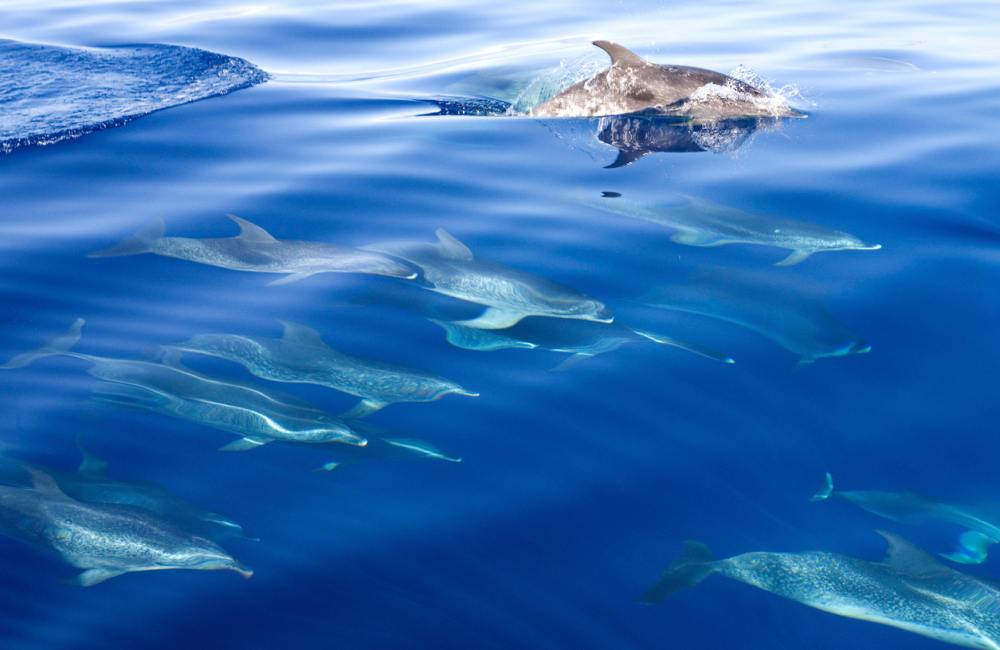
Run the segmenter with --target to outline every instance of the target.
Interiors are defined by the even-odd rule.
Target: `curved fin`
[[[591,354],[575,353],[569,356],[551,369],[552,372],[564,372],[574,367],[585,360],[593,358],[595,355]]]
[[[775,264],[775,266],[791,266],[799,264],[808,258],[812,253],[811,251],[803,250],[795,250],[785,258]]]
[[[949,554],[942,554],[942,557],[956,563],[967,564],[981,564],[988,558],[988,547],[998,541],[977,531],[970,530],[965,532],[960,536],[958,546],[954,552]]]
[[[442,228],[439,228],[434,232],[439,242],[439,249],[442,255],[450,259],[469,261],[473,260],[473,253],[469,248]]]
[[[279,321],[283,328],[282,339],[289,342],[317,347],[320,346],[327,347],[318,331],[307,326],[284,320]]]
[[[680,557],[675,560],[663,573],[657,583],[650,587],[641,598],[640,602],[649,603],[658,602],[684,589],[698,584],[714,571],[714,558],[710,549],[704,544],[697,541],[689,540],[684,542],[684,549]]]
[[[268,444],[273,440],[265,438],[252,437],[248,436],[229,443],[219,448],[219,451],[244,451],[254,449],[264,445]]]
[[[630,66],[645,65],[650,65],[647,61],[621,45],[609,41],[599,40],[591,43],[605,51],[611,59],[612,65]]]
[[[914,576],[919,576],[938,573],[947,569],[926,552],[901,537],[883,530],[875,531],[888,542],[887,554],[883,563],[903,573]]]
[[[126,571],[119,571],[108,569],[89,569],[79,574],[76,579],[77,584],[85,587],[89,587],[100,583],[123,574]]]
[[[162,219],[157,218],[124,239],[118,244],[109,248],[89,253],[88,257],[93,258],[124,256],[135,255],[150,252],[153,244],[156,240],[162,238],[165,232],[165,224]]]
[[[651,151],[641,150],[627,150],[619,149],[616,159],[611,163],[603,167],[606,169],[613,169],[628,166],[646,156]]]
[[[279,286],[294,283],[310,277],[317,273],[311,272],[299,272],[286,275],[281,278],[269,282],[267,286]]]
[[[491,307],[486,309],[479,317],[472,319],[460,321],[454,321],[455,324],[467,327],[483,329],[505,329],[511,327],[520,321],[528,315],[520,312],[505,310]]]
[[[272,235],[262,228],[244,219],[232,214],[228,214],[227,217],[237,224],[240,228],[240,232],[237,238],[250,243],[277,243],[277,241]]]
[[[734,364],[735,360],[727,355],[705,346],[696,343],[686,342],[663,335],[643,330],[634,329],[630,328],[632,332],[644,338],[659,344],[672,346],[707,358],[727,364]]]
[[[357,405],[339,416],[344,419],[356,419],[363,418],[385,407],[386,403],[370,399],[362,399]]]
[[[25,367],[40,358],[67,353],[78,343],[82,335],[82,328],[86,321],[81,318],[77,318],[70,328],[64,333],[53,339],[47,344],[34,350],[17,355],[4,364],[0,365],[0,369],[13,369]]]
[[[815,493],[811,499],[812,502],[824,501],[830,498],[834,492],[834,484],[832,474],[828,472],[825,475],[824,482],[820,489]]]
[[[99,476],[106,474],[108,463],[94,455],[83,446],[80,436],[77,436],[76,443],[82,457],[81,462],[77,470],[78,473]]]
[[[26,465],[25,468],[30,475],[33,487],[37,491],[48,496],[65,499],[69,499],[59,487],[54,478],[47,473],[35,467]]]
[[[673,242],[684,245],[702,247],[712,247],[722,245],[726,242],[716,235],[695,231],[683,231],[673,234],[670,238]]]

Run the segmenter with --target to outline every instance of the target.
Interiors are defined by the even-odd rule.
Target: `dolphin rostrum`
[[[532,316],[587,320],[608,323],[613,322],[613,315],[605,305],[573,289],[534,275],[508,268],[496,263],[476,259],[469,248],[442,229],[437,229],[437,244],[404,243],[371,245],[365,248],[401,258],[419,267],[423,275],[417,282],[431,291],[487,307],[479,317],[459,323],[469,327],[487,329],[504,329],[514,325],[524,318]]]
[[[34,488],[0,486],[0,530],[12,537],[53,551],[67,563],[84,571],[76,579],[81,586],[91,586],[127,572],[173,569],[230,570],[249,578],[253,573],[213,542],[188,532],[137,508],[85,503],[71,498],[62,492],[52,477],[36,469],[30,469]]]
[[[706,546],[698,542],[687,541],[683,555],[675,561],[642,599],[646,602],[657,602],[716,573],[817,609],[840,616],[878,623],[962,647],[992,650],[1000,649],[1000,585],[962,573],[941,564],[918,548],[891,533],[879,532],[889,543],[888,554],[882,562],[871,562],[834,553],[814,551],[799,553],[752,552],[716,561]]]
[[[684,341],[661,334],[614,324],[602,325],[576,321],[563,321],[557,324],[572,326],[572,330],[566,327],[543,328],[540,323],[545,319],[534,319],[538,322],[524,321],[509,330],[499,331],[472,328],[453,321],[433,319],[429,319],[444,329],[447,340],[452,346],[475,351],[492,351],[504,349],[542,349],[571,355],[556,367],[561,370],[589,358],[618,349],[626,344],[649,341],[678,348],[702,356],[728,364],[735,363],[732,358],[699,344]]]
[[[652,64],[620,45],[607,41],[593,41],[594,45],[605,51],[611,59],[610,67],[585,80],[578,82],[532,109],[530,115],[541,117],[591,117],[653,111],[664,114],[707,119],[719,119],[737,117],[801,117],[800,113],[791,109],[783,99],[770,95],[747,83],[714,71],[686,66]]]
[[[114,247],[92,253],[89,257],[106,257],[134,255],[148,253],[185,260],[232,270],[287,274],[283,278],[273,281],[271,286],[295,282],[316,274],[331,272],[363,273],[413,280],[417,275],[415,269],[404,263],[373,252],[319,242],[276,239],[261,227],[233,215],[227,215],[241,228],[237,237],[200,239],[164,236],[164,223],[157,221],[124,240]]]
[[[878,491],[846,491],[834,490],[833,476],[827,472],[822,488],[813,497],[812,501],[824,501],[833,496],[845,499],[867,511],[888,519],[902,523],[921,523],[935,521],[950,523],[966,529],[960,536],[956,551],[941,556],[957,563],[968,564],[980,564],[987,559],[989,545],[1000,543],[1000,504],[959,504],[943,502],[909,491],[898,492]]]
[[[854,250],[879,250],[881,245],[867,243],[850,234],[819,225],[744,211],[695,197],[680,195],[675,202],[659,205],[647,204],[616,197],[606,192],[603,198],[583,201],[588,205],[609,212],[662,225],[674,232],[670,239],[676,243],[690,246],[711,247],[732,244],[748,244],[787,249],[791,253],[776,265],[783,266],[798,264],[816,252]]]
[[[368,442],[345,422],[327,415],[321,410],[288,402],[254,387],[212,379],[186,368],[169,354],[165,363],[102,357],[75,352],[70,350],[80,338],[84,320],[78,318],[69,331],[42,348],[16,356],[0,368],[7,369],[23,367],[42,357],[60,355],[80,359],[90,363],[89,374],[102,381],[93,388],[100,402],[157,412],[236,434],[241,438],[221,448],[227,451],[238,451],[256,448],[274,441],[305,443],[344,443],[363,446]]]
[[[329,347],[315,329],[283,320],[283,336],[279,338],[256,337],[232,334],[211,334],[197,335],[185,342],[170,347],[177,350],[223,358],[240,364],[257,377],[278,382],[318,384],[361,398],[362,402],[343,416],[350,418],[362,417],[395,402],[430,402],[451,394],[474,397],[478,395],[447,379],[401,366],[345,354]]]

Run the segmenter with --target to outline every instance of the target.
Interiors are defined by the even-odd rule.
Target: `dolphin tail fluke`
[[[644,338],[659,344],[673,346],[691,353],[721,362],[727,364],[734,364],[735,360],[728,356],[709,347],[703,346],[699,344],[679,340],[668,336],[643,330],[633,329],[634,333]]]
[[[21,368],[29,365],[36,360],[44,357],[68,353],[81,338],[82,328],[85,323],[84,319],[78,318],[68,330],[45,345],[34,350],[17,355],[4,364],[0,365],[0,369],[12,369]]]
[[[942,557],[956,563],[965,564],[981,564],[988,558],[988,547],[998,541],[977,531],[970,530],[963,533],[960,537],[958,545],[955,551],[949,554],[942,554]]]
[[[684,544],[684,549],[680,557],[675,560],[662,575],[658,581],[644,593],[640,600],[645,603],[652,603],[659,602],[672,595],[682,590],[696,585],[713,573],[715,569],[714,555],[706,545],[697,541],[687,540]]]
[[[153,242],[162,237],[165,231],[165,226],[162,219],[156,219],[123,240],[118,244],[109,248],[90,253],[88,257],[95,258],[137,255],[151,251]]]
[[[820,489],[815,493],[811,499],[812,502],[824,501],[830,498],[834,492],[834,484],[832,474],[828,472],[825,475],[824,482]]]

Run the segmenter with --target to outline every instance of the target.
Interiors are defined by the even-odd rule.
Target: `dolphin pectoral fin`
[[[977,531],[970,530],[965,532],[960,536],[957,548],[953,553],[947,554],[942,554],[942,557],[956,563],[965,564],[982,564],[988,557],[988,546],[998,541]]]
[[[834,484],[832,474],[828,472],[825,475],[824,482],[820,489],[815,493],[811,499],[812,502],[824,501],[830,498],[834,492]]]
[[[219,451],[244,451],[254,449],[267,444],[273,441],[267,438],[253,437],[248,436],[229,443],[219,448]]]
[[[613,65],[629,66],[642,65],[648,65],[648,62],[621,45],[609,41],[599,40],[591,43],[605,51],[609,56]]]
[[[671,241],[682,245],[702,247],[710,247],[719,246],[726,243],[716,236],[709,234],[696,231],[682,231],[674,234],[670,237]]]
[[[775,264],[775,266],[791,266],[799,264],[808,258],[812,253],[812,251],[804,250],[795,250],[785,258]]]
[[[511,327],[521,321],[527,314],[490,307],[486,309],[479,317],[473,319],[460,321],[455,321],[455,324],[473,328],[484,329],[505,329]]]
[[[338,416],[344,419],[358,419],[363,418],[387,406],[387,403],[376,400],[368,399],[362,399],[356,406]]]
[[[644,338],[659,344],[672,346],[707,358],[727,364],[734,364],[735,360],[728,356],[711,348],[694,343],[682,341],[671,337],[642,330],[632,329],[634,333]]]
[[[126,573],[126,571],[120,571],[108,569],[95,569],[85,570],[76,577],[76,583],[85,587],[89,587]]]
[[[551,369],[552,372],[563,372],[572,368],[579,364],[581,362],[591,358],[596,355],[579,353],[575,353],[566,358]]]
[[[317,274],[312,272],[302,272],[298,273],[293,273],[273,281],[269,282],[267,286],[278,286],[285,285],[297,282]]]

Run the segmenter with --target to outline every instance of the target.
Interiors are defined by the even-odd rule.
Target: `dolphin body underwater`
[[[950,523],[966,529],[960,536],[956,550],[941,556],[951,561],[964,564],[982,564],[987,558],[989,545],[1000,543],[1000,504],[985,505],[957,504],[947,503],[912,492],[864,491],[846,491],[834,490],[833,476],[827,472],[823,486],[813,497],[812,501],[824,501],[832,497],[838,497],[848,501],[869,512],[894,521],[913,524],[937,521]]]
[[[210,539],[232,536],[250,539],[245,534],[241,525],[227,516],[208,510],[183,499],[157,484],[146,481],[125,481],[111,477],[107,470],[107,463],[86,450],[78,440],[78,445],[83,458],[76,472],[67,472],[44,468],[9,457],[0,456],[0,483],[21,484],[23,476],[28,475],[31,469],[37,469],[52,477],[67,496],[85,503],[125,506],[136,508]]]
[[[89,374],[102,381],[93,388],[98,400],[115,405],[161,413],[238,435],[239,439],[221,448],[226,451],[239,451],[251,449],[276,441],[303,443],[342,443],[363,446],[368,442],[343,421],[327,416],[323,411],[302,405],[291,404],[253,387],[211,379],[182,366],[176,361],[165,363],[100,357],[70,351],[80,338],[84,320],[79,318],[69,331],[42,348],[16,356],[0,368],[9,369],[24,367],[40,358],[58,355],[81,359],[92,364]]]
[[[486,329],[505,329],[530,316],[585,320],[607,323],[613,322],[613,314],[604,304],[573,289],[538,276],[508,268],[496,263],[476,259],[469,248],[441,228],[436,233],[438,241],[434,244],[414,243],[390,243],[371,245],[363,248],[400,258],[419,267],[422,276],[416,281],[420,286],[440,294],[485,306],[486,310],[477,318],[458,322],[468,327]]]
[[[592,117],[636,113],[647,111],[658,114],[703,119],[721,119],[737,117],[802,117],[801,113],[790,108],[781,98],[775,97],[745,82],[711,70],[686,66],[653,64],[620,45],[607,41],[593,41],[594,45],[605,51],[611,59],[610,67],[585,80],[575,83],[532,109],[530,115],[538,117]]]
[[[781,248],[790,251],[787,257],[777,263],[778,267],[798,264],[816,252],[855,250],[879,250],[882,245],[866,243],[853,235],[823,226],[740,210],[695,197],[681,195],[675,203],[661,205],[647,204],[617,197],[606,192],[603,198],[583,201],[586,205],[608,212],[665,226],[674,232],[670,239],[678,244],[702,247],[712,247],[730,244],[746,244]]]
[[[281,338],[256,337],[231,334],[210,334],[198,335],[185,342],[168,347],[181,351],[218,357],[241,364],[255,376],[272,381],[321,385],[361,398],[362,402],[343,416],[349,418],[363,417],[393,403],[434,401],[450,394],[474,397],[479,396],[446,379],[400,366],[353,356],[332,349],[322,339],[318,332],[308,327],[288,322],[282,322],[284,331]]]
[[[233,215],[228,216],[241,228],[237,237],[199,239],[180,237],[165,237],[163,221],[157,221],[111,248],[91,253],[90,257],[128,256],[149,253],[239,271],[286,274],[284,278],[273,281],[270,285],[280,285],[298,281],[316,274],[332,272],[373,274],[403,279],[413,279],[417,276],[414,268],[398,260],[394,260],[373,252],[319,242],[287,240],[279,240],[259,226]]]
[[[799,553],[754,552],[716,560],[707,547],[698,542],[686,542],[684,553],[663,574],[659,581],[645,593],[643,602],[658,602],[683,589],[697,584],[712,574],[718,574],[817,609],[840,616],[878,623],[962,647],[992,650],[1000,649],[1000,587],[995,583],[962,573],[941,564],[920,549],[892,534],[879,532],[889,543],[887,557],[881,562],[871,562],[834,553],[814,551]]]
[[[75,580],[81,586],[91,586],[128,572],[174,569],[217,570],[230,570],[249,578],[254,572],[241,564],[215,543],[170,524],[138,508],[84,503],[71,498],[63,493],[51,477],[36,469],[30,469],[33,488],[0,486],[0,531],[14,538],[53,551],[67,563],[84,571]]]

